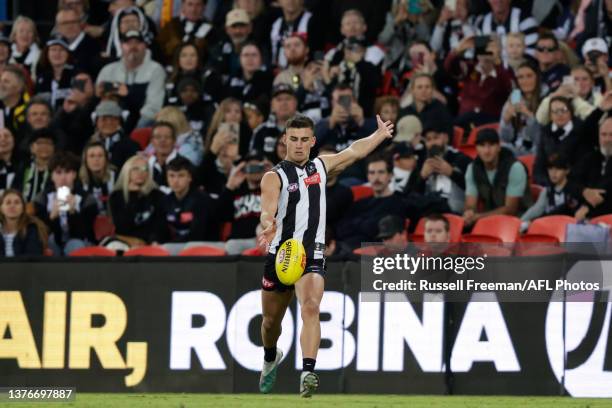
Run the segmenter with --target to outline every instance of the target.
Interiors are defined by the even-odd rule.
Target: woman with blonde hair
[[[248,152],[248,148],[252,134],[252,132],[246,123],[242,108],[242,102],[237,99],[229,97],[223,100],[213,116],[206,136],[204,150],[208,151],[216,137],[223,139],[225,145],[230,142],[239,144],[239,151],[240,155],[244,155]]]
[[[116,168],[110,163],[108,153],[105,148],[103,143],[95,141],[87,143],[83,150],[80,170],[79,171],[79,177],[84,191],[91,193],[95,199],[98,205],[99,214],[106,214],[108,210],[107,206],[110,194],[113,190],[117,175]]]
[[[12,43],[11,50],[11,63],[19,64],[25,67],[32,77],[35,77],[34,72],[41,53],[40,47],[37,45],[40,41],[36,26],[33,20],[28,17],[22,16],[18,16],[13,25],[9,38]]]
[[[176,136],[176,147],[178,154],[186,158],[196,167],[201,163],[204,152],[203,142],[201,134],[197,131],[193,130],[184,113],[178,107],[168,106],[161,109],[156,116],[156,122],[166,122],[172,124],[175,130]],[[151,145],[148,146],[147,154],[151,148]]]
[[[45,229],[42,223],[35,217],[28,215],[26,208],[26,204],[23,197],[19,191],[12,189],[7,189],[0,197],[0,256],[7,257],[11,257],[23,255],[43,255],[43,253],[47,239]]]
[[[163,195],[153,180],[146,157],[136,154],[126,161],[122,168],[110,198],[110,210],[117,236],[132,246],[137,246],[154,243],[162,242],[167,238],[166,223],[162,208]]]

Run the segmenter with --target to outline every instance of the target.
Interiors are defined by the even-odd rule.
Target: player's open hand
[[[384,135],[387,138],[392,138],[393,136],[393,130],[394,126],[392,122],[391,121],[383,122],[380,116],[376,115],[377,119],[378,126],[377,133]]]
[[[265,243],[266,247],[268,247],[274,238],[274,236],[276,232],[276,220],[273,220],[271,224],[262,231],[262,235],[260,236],[260,240],[259,245],[263,246]]]

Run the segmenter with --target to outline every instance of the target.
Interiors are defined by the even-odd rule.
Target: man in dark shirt
[[[206,193],[200,191],[192,186],[194,168],[190,161],[182,157],[177,157],[170,161],[166,167],[167,182],[170,191],[164,198],[163,202],[165,215],[170,233],[170,242],[207,241],[217,241],[219,237],[219,229],[215,214],[215,201]]]
[[[109,153],[111,163],[119,169],[122,167],[126,160],[140,150],[139,145],[124,134],[122,126],[122,110],[116,102],[109,100],[104,100],[96,107],[95,116],[96,132],[92,139],[100,142],[104,144],[105,148]]]
[[[564,64],[558,63],[558,54],[560,53],[558,39],[551,33],[541,33],[536,44],[536,53],[535,55],[538,62],[541,73],[541,80],[543,85],[546,85],[548,94],[554,92],[562,83],[563,77],[570,74],[570,70],[568,66]]]

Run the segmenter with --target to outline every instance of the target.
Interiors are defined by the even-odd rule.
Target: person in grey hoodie
[[[162,66],[151,59],[151,55],[144,38],[140,32],[133,30],[126,33],[121,37],[122,56],[119,61],[107,65],[101,70],[96,83],[96,93],[101,99],[118,98],[122,107],[130,113],[124,128],[128,134],[132,129],[149,126],[154,122],[155,116],[162,106],[164,100],[165,90],[164,86],[166,75]]]

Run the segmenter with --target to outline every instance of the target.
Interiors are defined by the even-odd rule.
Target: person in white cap
[[[209,60],[217,73],[222,75],[224,81],[233,75],[238,75],[240,71],[240,50],[243,44],[250,39],[252,31],[252,25],[249,16],[245,10],[241,9],[234,9],[227,13],[225,21],[225,34],[216,46],[211,49]]]
[[[612,83],[611,72],[608,65],[609,51],[609,47],[603,38],[591,38],[586,40],[582,48],[582,55],[584,59],[586,68],[592,73],[595,80],[595,89],[603,94],[607,90],[612,89]]]

